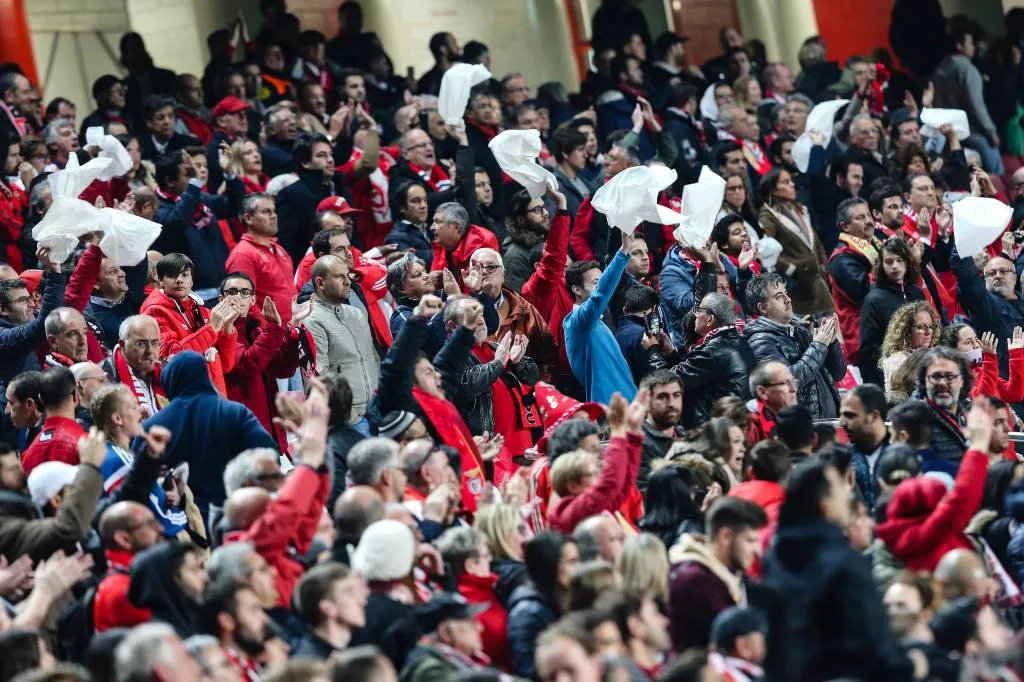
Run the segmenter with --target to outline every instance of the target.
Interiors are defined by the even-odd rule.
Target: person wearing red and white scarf
[[[430,136],[423,130],[417,128],[408,131],[400,139],[399,150],[402,157],[390,172],[389,187],[394,189],[408,180],[425,187],[431,211],[444,202],[457,201],[465,207],[469,213],[471,222],[475,220],[476,206],[474,162],[474,153],[469,146],[465,131],[460,128],[451,129],[450,133],[459,141],[455,159],[456,179],[453,183],[448,172],[438,163],[436,150]]]

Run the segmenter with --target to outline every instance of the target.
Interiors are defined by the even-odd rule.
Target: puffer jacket
[[[507,626],[509,645],[512,657],[513,673],[520,677],[536,679],[537,674],[534,658],[537,639],[541,633],[559,618],[558,608],[537,591],[533,585],[526,584],[516,588],[509,601]]]
[[[837,417],[840,398],[835,383],[844,377],[847,367],[841,346],[838,339],[828,346],[814,340],[810,329],[800,324],[781,325],[761,316],[745,326],[743,334],[758,363],[777,361],[789,366],[798,383],[799,402],[808,408],[815,419],[833,419]]]
[[[933,571],[941,558],[949,551],[960,548],[973,550],[973,545],[963,532],[980,505],[984,492],[988,461],[986,453],[971,449],[963,458],[952,489],[948,493],[944,483],[933,477],[918,477],[902,482],[894,491],[887,507],[887,520],[876,527],[876,534],[891,551],[894,557],[912,571]]]
[[[707,341],[689,350],[684,360],[671,369],[683,380],[685,397],[682,422],[685,428],[693,428],[709,419],[712,407],[717,400],[728,395],[734,395],[746,400],[750,399],[748,380],[750,373],[756,365],[756,359],[745,339],[732,327],[726,327]]]
[[[699,300],[695,297],[697,275],[705,268],[710,268],[710,265],[698,264],[680,250],[679,245],[673,245],[665,257],[659,279],[660,295],[661,299],[660,310],[664,325],[671,335],[673,343],[680,349],[686,346],[683,328],[683,318]],[[733,291],[740,293],[746,286],[739,281],[740,273],[727,256],[721,255],[720,259]],[[745,271],[749,275],[749,270]]]

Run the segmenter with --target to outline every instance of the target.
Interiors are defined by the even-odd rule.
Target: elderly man
[[[863,169],[863,184],[870,187],[877,178],[888,178],[889,174],[879,149],[880,139],[880,132],[871,116],[866,114],[858,114],[849,125],[849,139],[850,147],[842,157],[849,163],[859,163]]]
[[[401,158],[398,164],[390,171],[389,186],[392,190],[402,185],[404,181],[414,181],[426,190],[429,206],[432,211],[445,202],[457,201],[475,215],[476,211],[474,156],[463,128],[449,128],[449,133],[457,139],[458,143],[455,159],[456,172],[454,181],[437,159],[433,143],[428,133],[418,128],[411,129],[399,139]]]
[[[274,177],[280,174],[295,171],[295,165],[292,155],[292,148],[298,134],[297,118],[290,104],[282,102],[270,108],[264,118],[267,134],[267,144],[263,146],[262,151],[263,170],[269,177]]]
[[[775,437],[775,425],[776,415],[784,408],[797,404],[797,395],[798,381],[785,363],[777,361],[765,361],[756,366],[750,375],[749,382],[750,392],[756,400],[757,410],[753,413],[747,439],[750,445]]]
[[[88,348],[87,339],[88,329],[85,319],[78,311],[67,307],[62,307],[56,309],[47,316],[45,324],[46,335],[50,350],[44,358],[44,368],[61,366],[70,367],[74,364],[88,360]]]
[[[527,350],[536,360],[543,379],[550,382],[556,371],[558,362],[557,348],[549,326],[539,311],[516,290],[506,285],[504,263],[501,255],[495,249],[484,247],[473,252],[469,264],[470,270],[478,275],[482,292],[492,300],[499,319],[498,329],[488,337],[491,341],[498,342],[508,333],[526,336],[529,343]]]
[[[119,326],[118,343],[110,357],[101,364],[111,381],[126,384],[135,396],[146,417],[153,415],[168,401],[159,380],[160,370],[160,330],[157,320],[147,315],[135,315],[125,319]]]
[[[98,390],[108,383],[108,378],[102,367],[94,363],[88,361],[73,364],[70,368],[76,380],[76,389],[78,393],[79,408],[75,417],[85,430],[91,427],[93,423],[91,412],[91,402],[93,397]]]
[[[433,259],[431,265],[432,272],[447,269],[452,272],[458,282],[462,285],[462,272],[469,267],[471,258],[477,249],[488,248],[496,252],[500,249],[497,239],[493,233],[481,227],[470,224],[469,211],[461,204],[453,201],[441,204],[435,211],[431,228],[433,236]]]
[[[198,661],[187,652],[181,639],[171,626],[157,622],[143,624],[130,630],[114,651],[114,668],[118,679],[127,680],[164,680],[168,682],[188,682],[203,678],[203,671]]]
[[[177,131],[176,107],[177,103],[174,98],[166,95],[152,95],[145,100],[144,107],[144,116],[147,129],[147,133],[142,136],[140,143],[142,157],[147,160],[152,160],[161,153],[184,149],[202,144],[197,138]]]
[[[5,137],[10,136],[17,139],[32,132],[32,127],[25,114],[30,111],[34,89],[30,81],[23,75],[14,71],[0,75],[0,134]]]
[[[764,175],[771,169],[772,165],[770,160],[758,141],[758,135],[753,124],[757,120],[752,118],[742,106],[732,104],[724,107],[720,110],[718,121],[718,141],[731,140],[740,144],[753,172],[759,177]]]
[[[622,551],[625,535],[622,527],[615,518],[607,514],[593,516],[583,520],[575,527],[572,537],[580,551],[580,562],[598,559],[609,562],[614,565]]]
[[[372,437],[357,443],[348,453],[348,472],[354,486],[365,486],[376,491],[385,502],[401,503],[406,488],[407,482],[399,447],[393,440],[381,437]],[[339,499],[338,507],[346,497],[342,495]]]
[[[812,330],[795,320],[791,301],[786,290],[784,279],[779,274],[771,273],[750,281],[747,287],[746,302],[752,312],[756,312],[758,317],[744,328],[743,333],[758,363],[777,361],[790,369],[799,387],[800,402],[806,406],[817,419],[837,419],[840,399],[835,383],[846,375],[846,363],[838,336],[838,322],[835,316],[826,317]]]
[[[997,339],[1001,374],[1005,377],[1008,370],[1009,353],[1007,344],[1015,327],[1024,326],[1024,304],[1018,284],[1014,262],[1001,255],[988,260],[983,268],[984,280],[979,273],[972,258],[960,258],[954,249],[950,262],[958,280],[958,301],[971,318],[972,325],[979,335],[985,332],[993,332]]]
[[[481,637],[482,627],[475,617],[487,609],[487,605],[477,604],[471,605],[460,595],[443,592],[435,595],[419,609],[419,622],[426,635],[409,655],[409,663],[403,671],[403,678],[413,682],[422,682],[439,679],[454,679],[460,675],[485,670],[484,666],[477,662],[484,646]]]
[[[79,138],[74,128],[74,123],[71,119],[59,118],[51,121],[44,129],[43,134],[49,155],[50,162],[43,170],[52,171],[63,169],[66,165],[71,155],[79,150],[80,146]]]
[[[693,323],[698,341],[689,348],[682,362],[671,369],[682,378],[687,399],[684,403],[682,423],[686,428],[692,428],[710,419],[712,405],[721,397],[736,395],[745,400],[750,398],[748,377],[756,362],[753,352],[736,328],[736,305],[729,297],[718,293],[708,293],[693,310]]]
[[[839,245],[832,253],[828,262],[828,274],[839,323],[846,348],[846,353],[851,362],[860,363],[862,375],[866,381],[872,381],[877,373],[877,383],[881,384],[881,376],[876,366],[872,371],[871,363],[862,363],[859,344],[860,326],[860,308],[871,286],[871,272],[880,256],[881,243],[874,235],[875,228],[868,202],[861,198],[853,197],[840,202],[837,210],[836,221],[840,230]]]
[[[132,627],[151,621],[152,615],[149,609],[135,607],[129,600],[127,595],[130,582],[129,572],[132,560],[136,554],[163,540],[160,523],[149,508],[142,504],[131,501],[120,501],[106,508],[100,516],[98,527],[109,569],[96,588],[92,617],[96,632],[100,633],[115,627]]]
[[[316,349],[316,362],[318,374],[333,369],[346,378],[353,391],[352,425],[369,436],[369,427],[364,417],[369,402],[376,390],[380,371],[380,362],[373,344],[369,322],[365,314],[348,302],[351,294],[350,269],[345,259],[332,255],[325,255],[316,261],[311,272],[314,291],[312,312],[305,325],[312,336]]]

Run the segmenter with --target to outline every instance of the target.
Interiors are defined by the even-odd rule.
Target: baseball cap
[[[316,209],[316,213],[330,211],[342,215],[359,212],[361,211],[352,207],[343,196],[330,196],[320,201]]]
[[[712,624],[710,634],[710,642],[720,650],[726,652],[733,650],[737,639],[755,632],[767,633],[767,624],[764,617],[757,609],[746,607],[733,606],[726,609],[718,614]]]
[[[248,104],[239,98],[232,96],[225,97],[216,104],[212,112],[212,117],[215,119],[226,114],[231,114],[239,112],[249,108]]]
[[[49,461],[40,464],[33,468],[27,479],[27,487],[33,503],[39,507],[43,507],[50,498],[59,493],[67,486],[72,484],[77,473],[78,467],[60,461]]]
[[[489,608],[489,604],[470,604],[461,594],[446,592],[440,592],[433,595],[430,600],[416,609],[416,616],[419,623],[424,632],[434,632],[443,622],[451,620],[465,620],[473,618]]]

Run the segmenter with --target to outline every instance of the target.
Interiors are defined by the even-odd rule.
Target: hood
[[[169,399],[182,398],[205,394],[211,394],[216,395],[216,391],[209,377],[207,362],[199,353],[192,351],[184,351],[173,356],[162,368],[160,379],[163,387]]]
[[[169,540],[151,547],[136,555],[131,566],[131,575],[128,597],[132,604],[152,610],[154,619],[169,623],[183,638],[195,634],[194,616],[199,605],[187,597],[177,582],[176,574],[191,546],[173,540]]]
[[[894,491],[886,509],[887,520],[875,527],[875,534],[895,551],[901,549],[904,532],[910,527],[922,523],[931,512],[935,510],[942,499],[949,490],[942,481],[932,476],[921,476],[902,482]]]
[[[823,519],[817,519],[812,522],[789,526],[778,526],[775,537],[774,554],[780,566],[786,571],[799,572],[808,568],[816,559],[823,548],[828,545],[836,545],[849,547],[848,542],[839,527]]]
[[[688,534],[684,534],[679,539],[669,550],[668,554],[671,565],[687,562],[702,565],[723,582],[735,602],[741,604],[743,590],[741,577],[733,573],[714,555],[711,547],[702,536]]]

